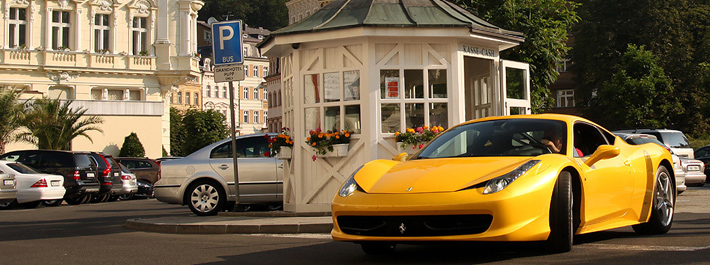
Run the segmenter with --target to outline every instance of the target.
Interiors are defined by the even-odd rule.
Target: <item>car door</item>
[[[268,144],[268,139],[260,135],[258,136],[244,137],[237,139],[237,161],[238,165],[240,202],[268,202],[276,200],[278,184],[277,179],[277,171],[276,158],[265,156],[269,149]],[[224,178],[230,186],[231,191],[234,187],[233,165],[231,153],[231,141],[228,141],[212,149],[210,156],[210,164],[214,171]]]
[[[623,152],[615,157],[598,161],[590,167],[585,165],[584,161],[590,157],[599,146],[613,144],[608,141],[610,137],[605,137],[602,130],[593,125],[584,123],[576,123],[574,127],[574,140],[575,148],[580,149],[584,156],[580,158],[576,158],[584,171],[583,181],[584,193],[583,191],[584,218],[588,225],[603,223],[624,216],[630,207],[634,192],[635,179],[631,162]]]

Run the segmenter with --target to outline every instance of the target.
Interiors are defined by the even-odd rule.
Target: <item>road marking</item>
[[[269,237],[292,238],[296,238],[315,239],[332,239],[332,237],[330,234],[308,233],[303,233],[299,234],[250,234],[246,236],[250,236]]]
[[[678,251],[689,252],[701,250],[710,249],[710,246],[700,247],[671,246],[653,246],[631,245],[624,245],[602,244],[584,244],[577,247],[584,248],[594,248],[598,249],[619,250],[624,250],[647,251]]]

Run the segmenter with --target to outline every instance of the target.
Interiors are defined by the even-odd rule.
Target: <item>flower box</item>
[[[404,145],[406,146],[402,147],[402,142],[396,142],[397,150],[398,151],[397,154],[402,153],[406,153],[411,156],[412,155],[418,151],[419,151],[419,148],[411,146],[412,145]]]
[[[347,156],[349,149],[349,144],[333,144],[332,147],[333,147],[333,151],[327,151],[325,155],[319,154],[318,157],[342,157]]]
[[[291,159],[292,157],[292,147],[282,146],[279,148],[279,151],[276,156],[279,159]]]

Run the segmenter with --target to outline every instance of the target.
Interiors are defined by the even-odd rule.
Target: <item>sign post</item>
[[[212,44],[214,64],[215,64],[214,73],[215,82],[229,82],[229,89],[230,111],[232,146],[233,172],[236,193],[235,194],[236,199],[235,203],[239,204],[240,198],[238,168],[237,155],[236,151],[237,149],[235,136],[236,126],[234,108],[234,92],[233,81],[240,81],[245,79],[243,67],[244,58],[243,55],[242,23],[240,20],[234,21],[217,22],[212,24]]]

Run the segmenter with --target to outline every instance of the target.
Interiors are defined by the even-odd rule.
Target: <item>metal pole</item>
[[[231,140],[232,148],[233,170],[234,179],[235,183],[235,203],[239,205],[240,199],[240,194],[239,189],[240,187],[239,182],[238,169],[236,139],[236,128],[234,98],[234,90],[233,83],[231,80],[229,83],[230,114],[231,122],[231,132],[232,142]]]

